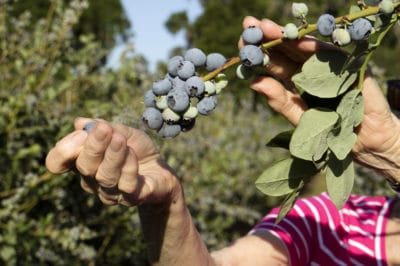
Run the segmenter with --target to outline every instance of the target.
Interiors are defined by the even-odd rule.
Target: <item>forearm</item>
[[[189,260],[191,265],[213,265],[211,257],[205,245],[196,229],[191,216],[186,206],[181,186],[177,184],[176,190],[170,201],[157,204],[144,204],[139,207],[139,213],[141,221],[142,229],[147,245],[148,254],[152,265],[161,265],[165,266],[172,265],[187,265]]]

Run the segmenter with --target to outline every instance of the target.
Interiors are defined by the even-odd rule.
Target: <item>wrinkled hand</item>
[[[364,120],[357,129],[358,140],[353,149],[354,155],[360,162],[371,165],[379,162],[379,157],[391,157],[399,154],[400,143],[400,125],[399,121],[391,111],[387,102],[377,83],[371,76],[367,76],[364,81],[363,93],[365,106],[364,113]],[[307,36],[298,41],[286,41],[282,44],[273,48],[269,51],[270,63],[266,68],[269,73],[278,78],[290,84],[290,80],[291,76],[300,70],[303,63],[314,53],[319,49],[336,48],[329,44]],[[286,117],[293,125],[297,125],[302,114],[307,108],[306,104],[302,101],[300,96],[286,89],[279,81],[272,77],[260,77],[252,83],[252,88],[258,92],[265,95],[269,105],[276,111]],[[264,42],[283,37],[281,27],[268,19],[259,20],[253,17],[246,17],[243,22],[243,27],[256,26],[260,27],[264,33]],[[239,40],[239,47],[243,47],[243,41]]]
[[[121,125],[114,125],[102,120],[96,120],[96,126],[88,133],[82,129],[89,122],[94,120],[83,118],[77,118],[75,122],[75,131],[61,139],[49,153],[46,159],[46,166],[51,173],[61,173],[74,170],[81,176],[81,186],[86,192],[97,194],[102,202],[109,205],[120,204],[130,206],[145,203],[158,203],[168,199],[180,185],[172,171],[160,158],[159,152],[151,140],[144,132]]]

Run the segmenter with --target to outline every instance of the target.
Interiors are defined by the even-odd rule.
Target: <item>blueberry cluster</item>
[[[331,37],[333,43],[339,46],[344,46],[348,44],[352,41],[360,41],[367,40],[371,34],[372,28],[372,24],[368,19],[364,18],[359,18],[355,20],[349,25],[336,24],[335,17],[329,14],[323,14],[318,18],[317,23],[317,29],[320,35],[327,37]]]
[[[236,72],[237,76],[241,79],[248,79],[253,74],[252,68],[259,66],[265,66],[269,63],[270,59],[268,55],[262,51],[261,45],[263,40],[263,32],[259,27],[251,26],[242,31],[242,39],[245,45],[240,49],[239,56],[241,63],[237,68]],[[297,39],[299,35],[299,29],[296,24],[292,23],[287,23],[282,30],[283,38],[291,40]],[[292,3],[292,14],[294,18],[300,19],[304,21],[305,17],[308,13],[308,8],[306,4],[302,3]]]
[[[227,81],[226,77],[223,73],[219,73],[214,79],[205,81],[198,74],[202,67],[207,71],[212,71],[220,67],[225,64],[227,60],[222,54],[216,53],[211,53],[207,55],[201,50],[197,48],[191,48],[182,55],[171,57],[167,63],[168,72],[164,78],[154,82],[152,88],[147,91],[144,96],[144,103],[146,108],[142,115],[142,120],[149,129],[156,130],[159,136],[165,138],[171,138],[175,137],[182,132],[186,132],[193,128],[198,114],[207,115],[217,106],[217,96],[227,85]]]
[[[241,62],[237,69],[237,76],[242,79],[247,79],[252,73],[252,68],[258,66],[264,65],[268,65],[269,59],[268,55],[264,53],[260,46],[262,42],[263,38],[263,32],[259,27],[251,26],[247,28],[242,32],[242,39],[245,45],[240,49],[239,53],[239,57]]]

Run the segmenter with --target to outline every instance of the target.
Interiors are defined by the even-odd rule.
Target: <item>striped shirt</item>
[[[328,194],[325,192],[316,196],[298,199],[292,209],[279,224],[274,224],[279,210],[275,208],[254,227],[250,234],[258,230],[268,230],[283,241],[289,254],[290,265],[321,265],[325,266],[336,265],[386,265],[385,242],[385,230],[391,207],[394,201],[385,197],[378,197],[352,195],[343,207],[339,211],[329,198]]]

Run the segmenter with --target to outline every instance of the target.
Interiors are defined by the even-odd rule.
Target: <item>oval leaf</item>
[[[281,196],[287,194],[291,192],[298,187],[299,183],[304,180],[309,178],[318,172],[317,170],[312,162],[306,161],[291,157],[283,160],[279,161],[268,168],[262,173],[255,183],[256,187],[265,194],[272,196]]]
[[[364,104],[363,97],[360,90],[354,89],[345,94],[341,100],[338,106],[336,112],[340,115],[342,122],[342,127],[348,127],[352,129],[357,126],[362,122],[364,114]]]
[[[345,68],[347,61],[347,55],[342,51],[330,49],[322,49],[312,56],[303,64],[301,72],[293,76],[292,80],[296,87],[301,91],[305,91],[310,94],[322,98],[334,98],[346,92],[349,88],[356,80],[358,75],[356,70],[349,67]]]
[[[355,176],[354,165],[351,155],[348,155],[344,160],[340,160],[335,157],[332,154],[328,160],[327,166],[326,179],[327,190],[330,198],[337,208],[340,209],[347,200],[352,190],[354,183]]]
[[[340,132],[336,135],[331,132],[328,136],[327,141],[329,149],[333,152],[338,159],[341,160],[345,159],[352,149],[357,140],[357,136],[351,129],[350,133],[346,128],[341,128]]]
[[[328,148],[327,139],[328,134],[334,127],[338,120],[339,116],[336,112],[326,109],[320,109],[314,108],[306,111],[301,117],[298,125],[293,134],[289,145],[289,149],[292,155],[305,160],[314,161],[320,160]]]

